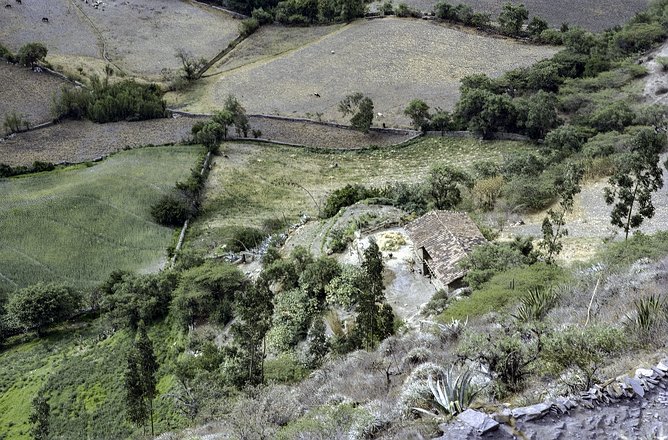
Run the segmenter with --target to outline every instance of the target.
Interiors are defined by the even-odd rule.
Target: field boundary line
[[[178,254],[182,247],[184,241],[190,218],[186,219],[182,228],[176,245],[174,251],[174,253],[171,259],[170,268],[174,268]],[[209,166],[211,161],[212,153],[211,151],[208,151],[205,160],[200,171],[200,175],[206,178],[208,174],[205,177],[205,172]]]
[[[218,6],[207,3],[202,1],[194,0],[190,0],[190,3],[195,3],[207,7],[226,13],[233,18],[238,19],[246,19],[250,17],[235,11]]]

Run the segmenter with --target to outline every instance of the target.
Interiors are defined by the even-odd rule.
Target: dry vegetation
[[[523,3],[528,9],[531,16],[536,15],[544,18],[553,26],[557,27],[564,23],[580,26],[593,31],[600,31],[624,23],[636,13],[645,9],[649,5],[649,0],[600,0],[584,2],[580,0],[519,0],[512,3]],[[493,0],[446,0],[452,4],[463,3],[471,6],[476,11],[491,14],[492,20],[496,19],[505,1]],[[406,0],[405,3],[414,8],[423,11],[431,11],[438,0]],[[393,3],[398,4],[403,1],[396,1]]]
[[[262,27],[248,38],[241,43],[231,52],[209,70],[206,76],[213,75],[235,69],[245,65],[278,56],[312,43],[341,28],[341,25],[302,27],[288,27],[276,25],[268,25]]]
[[[51,120],[50,108],[53,96],[59,92],[63,86],[69,84],[57,77],[44,73],[37,73],[25,68],[13,65],[0,61],[0,100],[0,124],[4,121],[6,116],[12,112],[19,114],[33,125]]]
[[[303,116],[307,113],[322,114],[323,120],[342,120],[336,105],[347,94],[360,91],[373,99],[376,111],[384,114],[384,118],[376,118],[376,124],[408,125],[402,111],[411,99],[421,98],[431,105],[451,109],[459,97],[459,81],[463,76],[484,72],[494,77],[515,67],[526,66],[555,53],[556,49],[551,47],[525,45],[509,39],[492,38],[469,31],[458,30],[431,22],[389,18],[384,20],[357,21],[334,32],[309,45],[272,59],[246,65],[230,72],[205,79],[201,89],[192,96],[182,97],[189,110],[207,112],[221,107],[228,94],[236,95],[250,113],[258,113]],[[317,91],[322,97],[313,96]]]
[[[172,118],[135,122],[123,122],[103,124],[97,124],[87,121],[67,121],[46,128],[19,134],[0,143],[0,163],[11,165],[28,165],[35,161],[43,161],[55,163],[64,162],[76,163],[91,160],[125,148],[151,144],[158,145],[180,142],[189,137],[194,120],[187,118]]]
[[[159,3],[147,0],[109,0],[96,9],[92,1],[87,3],[82,0],[51,0],[47,2],[26,2],[0,10],[0,40],[15,52],[21,45],[34,41],[40,41],[47,45],[50,53],[49,59],[69,73],[76,73],[75,68],[82,67],[82,71],[98,70],[105,55],[118,68],[127,73],[154,80],[161,79],[164,70],[176,70],[181,66],[175,56],[176,51],[182,48],[199,57],[212,58],[223,49],[238,35],[238,21],[215,9],[180,0],[166,0]],[[42,23],[42,17],[49,17],[49,23]]]

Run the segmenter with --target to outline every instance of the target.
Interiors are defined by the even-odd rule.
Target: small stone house
[[[466,272],[456,264],[469,254],[475,246],[486,243],[485,239],[477,226],[465,212],[443,211],[439,210],[430,212],[408,224],[406,228],[408,235],[413,242],[416,264],[423,275],[431,277],[436,288],[449,290],[461,287],[461,281]]]

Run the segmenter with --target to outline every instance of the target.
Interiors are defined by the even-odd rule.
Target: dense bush
[[[161,225],[173,227],[181,226],[189,217],[192,211],[191,206],[186,198],[176,194],[168,194],[161,197],[161,199],[152,206],[150,212],[154,220]]]
[[[528,211],[544,209],[551,204],[555,196],[555,192],[553,183],[549,178],[541,176],[540,178],[532,177],[523,177],[517,176],[508,181],[504,188],[503,194],[508,204],[515,211]]]
[[[337,214],[341,208],[347,207],[367,198],[377,195],[372,191],[359,184],[347,184],[346,186],[335,191],[327,198],[322,214],[324,218],[330,218]]]
[[[28,43],[20,48],[20,49],[16,56],[20,64],[28,67],[32,67],[35,63],[39,61],[43,61],[46,56],[48,52],[47,48],[43,44],[39,43]]]
[[[267,235],[266,233],[259,229],[247,226],[235,226],[227,229],[224,241],[225,249],[232,252],[238,252],[250,250],[258,246],[263,242]]]
[[[55,165],[47,162],[35,161],[31,167],[21,166],[12,167],[8,165],[0,163],[0,178],[10,177],[25,174],[48,171],[51,171],[55,169]]]
[[[11,323],[24,331],[36,330],[39,336],[50,325],[61,322],[71,317],[79,308],[81,304],[81,294],[64,285],[38,283],[32,286],[21,289],[12,294],[6,306],[7,316]]]
[[[162,97],[163,93],[156,84],[140,84],[131,80],[126,80],[118,83],[110,84],[106,81],[102,82],[98,77],[92,77],[90,89],[78,88],[80,89],[63,88],[60,98],[54,101],[53,111],[57,118],[72,118],[77,119],[86,118],[96,122],[102,123],[126,120],[142,120],[166,117],[166,105]]]
[[[7,61],[11,63],[15,63],[16,62],[16,58],[12,52],[6,47],[0,43],[0,58],[3,58]]]

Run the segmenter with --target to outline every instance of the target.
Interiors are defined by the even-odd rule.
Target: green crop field
[[[98,164],[89,167],[82,165],[52,172],[0,180],[0,288],[11,289],[43,281],[61,282],[79,287],[88,287],[104,280],[111,271],[118,269],[149,271],[158,269],[166,257],[165,250],[172,238],[172,231],[153,222],[148,208],[163,194],[170,190],[176,181],[185,177],[202,151],[199,147],[155,147],[121,152]]]

